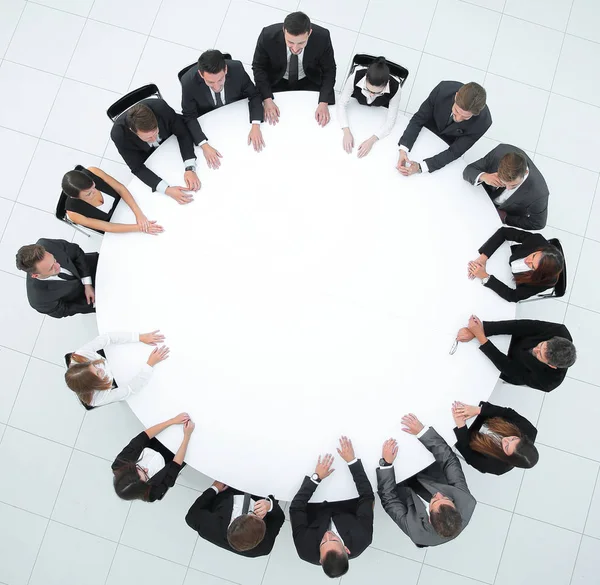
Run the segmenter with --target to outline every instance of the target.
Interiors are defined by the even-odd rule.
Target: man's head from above
[[[301,12],[293,12],[286,17],[283,24],[283,29],[286,45],[293,54],[299,55],[305,47],[312,32],[311,23],[309,17],[305,14]]]
[[[462,527],[462,518],[455,506],[454,502],[449,498],[438,491],[432,498],[429,505],[429,514],[430,522],[436,533],[443,537],[448,538],[455,537],[460,531]]]
[[[227,539],[231,547],[238,552],[242,552],[250,550],[254,548],[260,544],[264,538],[266,531],[266,525],[264,521],[253,513],[241,515],[234,519],[227,531]]]
[[[532,349],[532,353],[540,362],[544,363],[554,369],[559,368],[567,368],[573,365],[576,360],[576,349],[573,343],[565,338],[556,336],[548,340],[541,342]]]
[[[523,182],[528,171],[527,159],[521,153],[515,152],[511,152],[506,154],[500,159],[497,173],[500,180],[503,184],[505,188],[510,190],[516,188]]]
[[[468,120],[475,116],[479,115],[486,105],[486,91],[482,86],[474,82],[471,82],[464,85],[457,91],[452,109],[452,115],[455,122],[460,122]]]
[[[126,123],[130,130],[136,134],[141,140],[148,143],[152,143],[157,141],[159,132],[158,127],[158,122],[154,113],[151,108],[144,104],[138,103],[130,108],[126,114]]]
[[[198,72],[200,76],[208,86],[216,93],[222,92],[227,73],[227,66],[222,53],[218,50],[208,50],[201,54],[198,61]]]
[[[349,561],[348,556],[350,552],[338,536],[333,531],[327,531],[323,536],[320,545],[320,563],[326,575],[332,578],[337,578],[345,574],[348,570]]]
[[[36,244],[32,244],[21,247],[16,254],[16,265],[17,269],[28,273],[33,278],[43,279],[60,274],[60,265],[52,254],[46,251],[43,246]]]

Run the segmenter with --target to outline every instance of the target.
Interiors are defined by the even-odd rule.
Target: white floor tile
[[[588,39],[596,42],[600,42],[600,5],[594,0],[574,0],[567,28],[567,33]]]
[[[480,585],[482,582],[473,580],[467,577],[446,571],[433,567],[427,565],[423,565],[418,585]]]
[[[598,359],[597,350],[598,332],[600,325],[600,314],[570,305],[567,311],[565,322],[573,338],[577,351],[577,361],[568,371],[569,376],[595,385],[600,387],[600,362]]]
[[[489,583],[493,581],[502,552],[502,547],[508,531],[511,517],[509,512],[478,503],[470,522],[467,527],[458,538],[443,545],[427,549],[425,564],[430,565]],[[485,532],[486,538],[481,537]],[[493,531],[488,529],[493,526]]]
[[[9,130],[4,128],[0,128],[0,158],[5,166],[12,171],[3,175],[3,182],[2,197],[6,199],[16,200],[24,178],[38,142],[37,139],[22,133]]]
[[[3,234],[6,228],[14,207],[14,202],[10,200],[6,199],[0,198],[0,234]]]
[[[311,21],[321,21],[345,28],[355,31],[359,31],[368,5],[368,0],[353,0],[349,2],[346,0],[335,0],[327,2],[322,2],[318,0],[301,0],[297,9],[309,15]]]
[[[575,567],[571,581],[571,585],[589,585],[598,582],[598,558],[600,558],[600,540],[584,536],[581,543]]]
[[[396,42],[403,45],[420,51],[424,48],[428,33],[438,0],[423,0],[419,2],[419,9],[414,11],[414,5],[408,0],[397,0],[391,3],[386,0],[370,0],[360,32],[366,34],[392,42]],[[403,23],[399,29],[398,23]]]
[[[2,15],[2,19],[0,21],[0,58],[3,57],[13,35],[18,22],[26,5],[26,2],[21,0],[0,0],[0,11]]]
[[[93,5],[89,18],[111,24],[144,34],[149,34],[161,3],[161,0],[129,0],[127,3],[120,0],[96,0]]]
[[[578,268],[570,300],[571,304],[598,312],[600,312],[600,296],[598,293],[598,269],[600,266],[600,243],[589,239],[585,239],[583,245]]]
[[[541,410],[544,397],[544,393],[540,391],[524,386],[516,386],[499,381],[489,399],[491,403],[502,406],[507,406],[512,408],[529,420],[532,424],[536,425]]]
[[[600,189],[598,186],[596,189],[596,196],[595,196],[590,214],[586,232],[586,237],[593,239],[600,242]]]
[[[133,175],[127,166],[121,162],[116,162],[109,159],[102,159],[100,166],[101,169],[127,187],[133,179]]]
[[[560,300],[552,298],[547,298],[525,303],[521,302],[517,304],[517,310],[516,317],[519,319],[533,319],[559,323],[563,323],[568,304]]]
[[[561,31],[565,30],[569,16],[572,0],[507,0],[504,9],[504,14],[515,17]]]
[[[515,515],[512,522],[495,583],[497,585],[529,585],[536,583],[547,585],[563,585],[569,583],[575,560],[581,536],[573,532],[559,528],[521,516]]]
[[[56,100],[43,134],[43,138],[63,145],[96,155],[102,156],[110,138],[111,122],[105,114],[107,108],[119,98],[119,94],[71,80],[65,79]]]
[[[87,17],[94,0],[36,0],[36,3],[82,16]]]
[[[425,49],[426,52],[483,70],[487,69],[501,18],[501,14],[458,0],[439,0]],[[454,34],[468,21],[470,31],[468,35],[458,35]],[[477,50],[472,49],[477,46]]]
[[[462,158],[465,167],[470,164],[486,156],[493,149],[501,143],[486,136],[483,136],[464,154]],[[484,196],[485,192],[481,195]]]
[[[103,236],[92,232],[88,232],[90,236],[85,235],[79,231],[75,230],[75,235],[72,242],[80,246],[85,253],[100,253],[101,249],[102,241]]]
[[[394,583],[400,575],[403,585],[416,585],[421,571],[421,563],[409,560],[393,554],[374,549],[369,547],[357,558],[350,561],[349,571],[342,579],[343,585],[363,585],[371,582],[374,578],[381,583]]]
[[[461,458],[461,463],[470,491],[478,502],[506,510],[511,512],[514,511],[523,476],[524,470],[516,468],[505,474],[500,476],[482,473],[469,465]]]
[[[600,486],[597,479],[595,489],[589,511],[588,517],[585,525],[584,534],[597,538],[600,538]]]
[[[197,470],[187,465],[182,471],[179,476],[177,482],[180,485],[202,492],[212,485],[213,479],[206,476]]]
[[[0,580],[11,585],[27,585],[33,566],[47,526],[48,520],[42,517],[8,505],[0,503],[0,524],[3,528],[0,532]]]
[[[146,41],[146,36],[142,34],[88,19],[66,74],[67,77],[105,89],[126,94]],[[103,112],[96,112],[94,117],[99,117]],[[97,41],[102,38],[101,44]]]
[[[65,12],[32,3],[28,3],[22,15],[17,29],[4,58],[14,62],[59,75],[64,75],[85,22],[84,18]]]
[[[0,422],[7,423],[27,367],[29,356],[0,346],[0,370],[3,374],[3,382],[0,388]]]
[[[338,27],[327,24],[323,22],[315,21],[315,23],[327,28],[330,32],[332,42],[334,49],[335,59],[337,67],[336,80],[335,87],[336,91],[342,91],[346,76],[350,68],[352,59],[355,53],[354,49],[358,36],[356,32],[351,31]]]
[[[29,585],[75,585],[80,584],[84,574],[86,585],[104,585],[117,544],[109,541],[52,521],[49,524]]]
[[[61,484],[72,450],[65,446],[33,435],[11,427],[7,427],[0,446],[0,462],[4,469],[11,469],[11,481],[1,483],[0,488],[0,501],[13,505],[43,516],[49,517]],[[44,477],[44,490],[40,489],[39,477]]]
[[[11,91],[0,91],[0,125],[35,136],[40,136],[62,80],[57,76],[9,62],[3,61],[0,67],[0,88],[11,88]]]
[[[143,581],[145,585],[163,585],[167,583],[171,585],[182,585],[186,574],[186,567],[147,554],[125,546],[119,545],[107,580],[105,585],[121,585],[125,583],[136,583],[140,577],[140,568],[143,568]]]
[[[185,578],[184,585],[230,585],[232,581],[228,581],[215,576],[200,572],[193,569],[189,568],[187,574]]]
[[[226,1],[216,3],[209,0],[163,0],[150,35],[196,49],[201,52],[214,47],[221,26],[229,5]],[[217,47],[226,52],[230,52],[229,48]],[[252,35],[244,34],[244,38],[250,39]],[[186,15],[185,19],[180,18],[182,14]],[[236,55],[232,56],[236,59],[241,59]]]

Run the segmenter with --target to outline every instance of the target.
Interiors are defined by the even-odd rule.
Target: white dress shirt
[[[531,271],[531,268],[525,263],[525,259],[523,258],[521,259],[516,259],[515,261],[511,262],[511,270],[513,274],[522,273]]]
[[[157,473],[165,466],[165,461],[162,455],[156,451],[150,448],[146,448],[142,450],[141,459],[137,463],[140,467],[148,469],[147,474],[149,478],[153,477]]]
[[[303,67],[303,49],[298,55],[298,80],[305,78],[305,73]],[[283,77],[287,80],[289,79],[289,67],[290,59],[292,54],[289,48],[286,45],[287,55],[287,64],[286,71]]]
[[[82,285],[92,285],[92,276],[88,277],[81,278]],[[66,280],[61,278],[57,275],[52,275],[42,280],[53,280],[64,281]],[[64,274],[70,276],[74,276],[72,272],[66,269],[61,266],[60,270],[60,274]]]
[[[525,181],[529,175],[529,171],[527,171],[522,182],[513,189],[509,190],[510,189],[505,189],[500,195],[493,199],[493,201],[496,206],[500,206],[514,194]],[[479,186],[482,182],[480,179],[483,174],[483,172],[478,175],[476,180],[475,185]]]
[[[345,544],[343,539],[339,533],[333,519],[330,522],[330,526],[329,530],[331,531],[339,538],[343,545]]]

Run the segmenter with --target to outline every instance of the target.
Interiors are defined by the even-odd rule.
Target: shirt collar
[[[356,87],[359,87],[362,91],[363,89],[363,93],[366,92],[366,75],[365,75],[356,83]],[[379,94],[381,95],[388,93],[390,93],[390,86],[389,81],[388,81],[382,94]],[[380,97],[378,96],[380,95],[376,96],[373,97]]]

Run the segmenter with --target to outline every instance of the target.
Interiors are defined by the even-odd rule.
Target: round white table
[[[393,435],[400,442],[395,474],[399,482],[434,461],[417,439],[401,431],[400,416],[411,411],[453,445],[452,400],[475,404],[489,397],[499,376],[496,369],[478,350],[476,342],[460,345],[455,355],[448,355],[457,331],[473,312],[485,320],[513,319],[516,308],[466,276],[467,262],[477,256],[477,248],[501,225],[486,193],[462,180],[462,159],[433,174],[403,177],[396,171],[397,141],[409,119],[400,115],[395,130],[362,160],[342,150],[342,133],[331,107],[332,121],[323,129],[314,120],[316,93],[300,92],[277,95],[281,116],[278,126],[261,125],[267,149],[257,154],[246,144],[249,128],[247,102],[229,105],[201,118],[203,128],[223,157],[220,170],[209,170],[197,148],[202,188],[187,207],[150,190],[136,178],[128,186],[147,216],[165,226],[165,233],[156,237],[140,234],[105,234],[97,274],[97,314],[99,331],[161,329],[171,350],[170,358],[156,367],[150,385],[128,403],[146,427],[186,410],[197,424],[185,460],[199,471],[245,491],[291,500],[305,475],[312,473],[319,453],[333,452],[336,472],[321,484],[312,501],[348,499],[357,496],[349,470],[335,451],[340,434],[349,436],[375,487],[375,472],[384,440]],[[141,344],[108,347],[107,354],[117,381],[131,378],[147,358],[151,348]],[[173,136],[149,160],[147,165],[173,185],[183,184],[183,164]],[[357,145],[372,134],[386,116],[386,110],[353,105],[348,113]],[[423,128],[410,157],[419,160],[446,147],[441,140]],[[508,283],[510,276],[505,247],[488,262],[492,272]],[[174,452],[182,439],[181,426],[173,426],[159,437]],[[120,204],[113,221],[134,221],[131,210]],[[500,348],[505,349],[509,339],[499,339]]]

